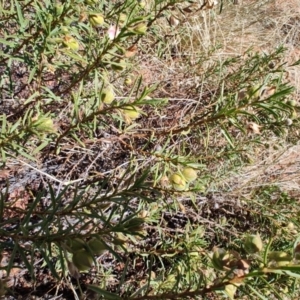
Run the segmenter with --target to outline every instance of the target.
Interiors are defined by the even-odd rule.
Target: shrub
[[[293,88],[285,79],[284,48],[280,47],[269,54],[260,54],[249,50],[244,55],[218,61],[212,58],[217,48],[194,53],[195,59],[181,58],[183,74],[189,73],[193,80],[190,86],[184,79],[176,90],[171,81],[169,94],[160,84],[147,86],[147,79],[140,75],[139,63],[149,55],[149,73],[156,54],[168,64],[175,58],[166,30],[174,31],[183,41],[186,36],[184,23],[190,16],[201,13],[213,16],[217,12],[212,0],[199,3],[166,0],[158,1],[54,1],[18,1],[1,4],[0,68],[2,75],[0,85],[2,102],[0,119],[1,125],[0,142],[3,178],[1,197],[1,244],[3,274],[0,291],[2,295],[32,292],[34,281],[38,292],[46,295],[55,285],[63,294],[73,290],[74,298],[95,295],[109,299],[168,299],[222,295],[233,296],[280,294],[276,289],[290,289],[299,276],[298,245],[294,235],[285,237],[261,230],[261,236],[255,232],[263,221],[277,226],[266,213],[263,220],[257,221],[257,213],[253,213],[253,229],[248,229],[244,223],[236,237],[230,235],[227,242],[217,236],[220,228],[223,238],[228,229],[216,220],[208,221],[212,228],[208,230],[197,216],[203,198],[208,199],[216,187],[238,167],[251,162],[251,157],[264,146],[269,139],[284,135],[297,125],[297,104],[293,98]],[[30,277],[28,290],[21,283],[18,271],[14,288],[11,277],[18,267]],[[14,181],[3,168],[14,166],[15,175],[24,177]],[[215,241],[209,242],[211,232],[216,234]],[[185,94],[184,98],[175,98],[175,94]],[[276,245],[277,239],[284,239],[284,243]]]

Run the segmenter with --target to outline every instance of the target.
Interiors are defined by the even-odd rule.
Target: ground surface
[[[140,287],[147,280],[148,272],[146,261],[139,253],[146,252],[150,245],[160,252],[160,239],[175,236],[177,240],[184,239],[185,232],[190,232],[206,226],[206,241],[211,249],[216,245],[225,244],[233,238],[240,231],[253,230],[261,225],[262,220],[255,219],[251,214],[251,208],[242,201],[239,195],[245,195],[252,188],[262,185],[275,184],[282,190],[296,197],[300,189],[299,174],[299,145],[290,146],[289,141],[284,141],[277,151],[271,150],[257,156],[261,159],[250,166],[239,171],[238,177],[228,178],[221,183],[219,191],[209,191],[205,195],[199,194],[193,202],[184,197],[177,199],[180,204],[176,209],[168,210],[168,205],[158,203],[157,216],[161,232],[157,230],[157,224],[149,222],[145,228],[146,238],[139,241],[139,248],[129,243],[129,253],[124,256],[124,263],[118,262],[109,252],[97,257],[97,262],[109,277],[105,279],[111,292],[116,292],[120,281],[124,280],[124,290],[118,291],[119,295],[124,296],[126,286],[131,285],[131,289]],[[62,182],[84,178],[92,174],[91,181],[96,180],[127,162],[131,148],[144,150],[144,140],[138,136],[133,140],[135,144],[128,145],[125,137],[121,138],[113,127],[110,132],[101,133],[94,139],[90,141],[88,148],[73,147],[73,145],[63,145],[60,158],[51,153],[51,147],[42,153],[38,163],[30,163],[17,158],[9,160],[5,169],[0,170],[0,191],[5,192],[6,201],[11,203],[11,208],[3,218],[7,219],[16,217],[16,223],[1,229],[10,230],[19,224],[20,211],[27,208],[36,194],[48,192],[47,181],[57,178],[58,182],[52,181],[59,191],[63,188]],[[222,58],[241,54],[252,45],[258,51],[269,51],[275,45],[278,38],[288,49],[286,59],[291,62],[300,59],[300,4],[296,1],[274,1],[253,11],[253,7],[260,1],[249,1],[243,0],[230,11],[225,11],[212,22],[215,34],[201,40],[204,50],[214,38],[218,39],[222,37],[222,26],[232,26],[232,30],[228,30],[223,38],[221,50],[213,54]],[[34,259],[34,281],[24,265],[20,265],[7,274],[2,270],[0,276],[7,279],[7,286],[12,289],[12,294],[4,299],[76,299],[73,289],[77,282],[69,276],[62,282],[56,282],[38,254],[32,257],[29,252],[28,257]],[[195,78],[191,78],[184,72],[177,71],[183,69],[184,59],[180,49],[185,47],[180,40],[177,45],[175,58],[168,62],[168,72],[163,66],[164,62],[160,59],[151,59],[141,55],[138,73],[143,75],[146,84],[159,83],[160,87],[156,92],[159,97],[183,98],[193,96],[182,91],[180,84],[193,86]],[[183,106],[180,111],[174,104],[174,110],[170,109],[162,125],[172,127],[182,116]],[[299,101],[300,86],[299,67],[288,68],[290,82],[296,86],[295,99]],[[85,294],[85,285],[101,282],[102,278],[95,278],[96,267],[81,276],[79,280]],[[154,274],[159,272],[162,262],[167,268],[169,262],[167,258],[158,263],[151,269]],[[9,104],[0,108],[1,112],[10,115],[16,108]],[[219,235],[218,226],[222,220],[226,223],[226,236]],[[242,25],[240,15],[252,11],[253,19],[246,19]],[[231,186],[232,195],[223,195],[221,186]],[[5,267],[10,253],[3,251],[1,264]],[[49,203],[49,197],[43,196],[40,206],[40,210]],[[35,213],[30,221],[38,223],[42,218],[41,214]],[[145,121],[145,127],[149,129],[149,124],[161,121],[150,117],[150,121]],[[17,68],[12,75],[22,80],[21,71]],[[86,294],[87,299],[93,299],[93,294]],[[132,204],[133,209],[138,207],[138,201]],[[63,129],[63,111],[61,112],[61,125]],[[122,278],[125,266],[126,262],[126,277]],[[26,90],[22,90],[22,96],[26,98]],[[268,220],[264,221],[268,232]],[[200,30],[195,22],[195,31]],[[202,43],[206,38],[208,45]],[[50,82],[53,86],[58,83]],[[149,145],[150,150],[155,146]],[[34,235],[35,231],[29,233]]]

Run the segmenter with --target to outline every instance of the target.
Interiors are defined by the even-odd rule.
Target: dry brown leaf
[[[126,50],[125,55],[125,57],[128,58],[135,56],[138,50],[138,48],[136,44],[135,44],[131,46]]]
[[[170,25],[174,27],[176,27],[179,23],[180,21],[176,18],[174,16],[170,16],[169,21]]]
[[[26,190],[22,189],[17,189],[10,193],[8,198],[8,202],[10,202],[9,207],[9,209],[6,209],[4,215],[5,213],[5,217],[11,218],[17,216],[21,218],[25,215],[19,211],[18,210],[18,209],[24,211],[26,210],[30,197],[30,195]]]
[[[4,170],[0,170],[0,179],[7,179],[8,178],[10,174],[10,170],[5,170],[7,169]]]
[[[274,86],[270,86],[272,87],[266,87],[263,91],[263,98],[267,98],[271,96],[276,92],[276,87]]]
[[[247,127],[248,131],[254,133],[254,134],[258,134],[262,133],[260,131],[261,126],[254,122],[249,122],[247,125]]]

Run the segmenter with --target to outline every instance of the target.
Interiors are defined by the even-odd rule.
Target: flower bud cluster
[[[80,271],[86,271],[90,269],[93,265],[94,260],[93,255],[100,255],[107,250],[107,246],[102,240],[100,236],[95,236],[87,242],[80,238],[76,238],[67,242],[66,245],[67,251],[73,254],[72,259],[72,266],[74,266]]]
[[[174,189],[178,191],[182,191],[186,189],[187,188],[187,184],[196,180],[198,175],[197,176],[197,171],[192,168],[188,167],[187,167],[182,170],[183,171],[177,172],[172,174],[169,179]]]

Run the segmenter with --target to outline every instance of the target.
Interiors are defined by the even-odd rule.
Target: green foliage
[[[254,53],[250,50],[243,56],[212,62],[210,55],[199,54],[195,64],[187,64],[192,75],[203,80],[191,88],[198,99],[175,104],[166,95],[160,96],[160,85],[145,85],[142,76],[136,76],[138,49],[143,55],[144,45],[156,45],[148,51],[159,51],[168,45],[164,32],[168,19],[171,27],[181,24],[169,18],[176,11],[187,15],[196,3],[170,0],[142,1],[94,1],[90,0],[38,1],[5,1],[0,4],[0,60],[1,82],[0,146],[3,169],[13,162],[25,166],[30,177],[30,171],[42,178],[38,187],[27,186],[21,187],[8,179],[0,194],[1,253],[6,255],[6,262],[0,265],[9,276],[15,268],[26,269],[33,281],[38,282],[36,265],[49,271],[56,286],[65,281],[77,298],[93,293],[105,299],[200,299],[213,294],[217,297],[256,296],[263,299],[271,294],[280,297],[283,291],[292,295],[300,274],[298,241],[295,232],[299,222],[295,217],[282,227],[280,222],[286,222],[294,212],[273,213],[269,206],[277,210],[293,199],[288,195],[283,195],[272,187],[252,192],[251,198],[257,204],[251,217],[257,218],[257,208],[262,200],[267,202],[263,216],[275,229],[269,233],[257,226],[261,220],[254,222],[253,230],[242,228],[236,238],[210,242],[210,231],[223,236],[229,230],[214,221],[207,220],[211,231],[201,223],[199,198],[206,198],[233,169],[250,162],[252,156],[267,138],[286,135],[289,129],[297,126],[298,107],[292,97],[293,87],[284,79],[285,65],[281,60],[285,49],[281,47],[268,54]],[[81,280],[81,274],[92,269],[97,278],[86,287]],[[0,279],[0,295],[19,292],[7,289],[5,279]],[[187,110],[185,116],[178,119],[173,115],[183,107]],[[204,2],[197,11],[211,10],[214,6]],[[61,173],[48,167],[57,167],[62,160],[65,170]],[[172,215],[178,215],[182,224],[176,225]],[[276,194],[277,203],[271,202],[272,194]],[[111,283],[113,277],[117,278],[117,285]]]

